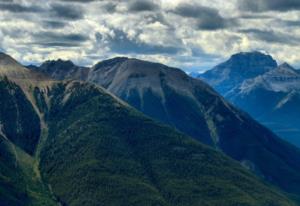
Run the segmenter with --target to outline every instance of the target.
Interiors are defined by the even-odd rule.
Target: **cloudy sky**
[[[33,63],[37,64],[48,59],[70,59],[79,65],[91,65],[101,60],[117,56],[126,56],[155,61],[182,68],[188,71],[202,71],[211,67],[227,58],[234,53],[244,51],[260,50],[271,54],[280,62],[286,61],[300,68],[300,0],[188,0],[58,0],[0,0],[0,51],[6,52],[25,64]]]

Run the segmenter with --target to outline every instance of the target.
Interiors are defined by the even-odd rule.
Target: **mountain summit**
[[[4,53],[0,53],[0,75],[3,77],[9,78],[11,80],[25,83],[25,81],[27,82],[39,80],[44,79],[49,79],[45,75],[39,72],[34,71],[24,67],[14,59],[10,56]]]
[[[38,68],[34,68],[35,70],[38,69],[38,70],[43,72],[44,73],[51,73],[53,78],[58,80],[67,79],[73,79],[84,80],[88,74],[88,69],[89,68],[76,66],[72,61],[59,59],[57,60],[50,60],[45,62],[39,67]]]
[[[208,71],[204,73],[199,75],[198,78],[203,79],[212,86],[219,92],[222,94],[225,94],[235,87],[237,85],[243,82],[244,80],[255,77],[271,70],[277,67],[276,61],[269,55],[257,51],[255,52],[244,52],[232,55],[229,60],[225,62],[220,64]]]
[[[2,52],[0,52],[0,65],[4,66],[5,65],[18,64],[18,62],[10,56]]]
[[[13,78],[21,78],[27,76],[30,72],[30,70],[28,70],[21,65],[10,56],[4,53],[0,53],[0,74],[4,76],[4,75]]]

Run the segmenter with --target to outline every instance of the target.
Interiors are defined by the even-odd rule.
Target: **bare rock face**
[[[255,77],[271,70],[277,67],[276,61],[269,55],[264,54],[259,52],[242,52],[244,53],[239,53],[231,56],[231,58],[225,62],[218,65],[212,69],[204,73],[199,75],[198,78],[202,79],[208,83],[223,95],[224,95],[232,89],[237,85],[242,83],[244,80]]]
[[[83,80],[87,78],[87,75],[89,71],[89,69],[85,67],[81,67],[74,65],[74,63],[70,61],[66,61],[59,59],[57,60],[47,61],[42,64],[38,69],[43,72],[49,74],[51,73],[51,77],[58,80],[69,79],[74,79]],[[37,69],[36,67],[35,70]]]
[[[3,53],[0,53],[0,74],[4,76],[4,75],[11,78],[23,78],[29,75],[30,71],[26,69],[22,66],[16,61],[11,57]]]
[[[25,67],[19,63],[14,59],[10,56],[6,54],[2,53],[0,53],[0,74],[3,78],[5,76],[11,80],[21,82],[21,81],[25,81],[30,82],[31,80],[33,81],[45,79],[49,79],[43,73],[37,72],[29,69]]]
[[[258,88],[263,88],[270,91],[277,92],[290,92],[294,90],[300,90],[300,73],[289,65],[290,64],[285,63],[274,69],[256,77],[245,81],[240,85],[241,92],[249,92]]]
[[[100,63],[91,68],[87,81],[93,82],[104,87],[109,91],[144,113],[165,123],[169,124],[190,135],[210,145],[214,145],[217,140],[217,134],[209,131],[205,114],[199,112],[204,106],[197,101],[196,94],[198,90],[207,90],[207,93],[213,96],[217,94],[200,81],[190,78],[182,71],[175,68],[171,68],[161,64],[143,61],[135,59],[119,58],[108,60]],[[193,114],[191,109],[189,112],[189,107],[199,111]]]

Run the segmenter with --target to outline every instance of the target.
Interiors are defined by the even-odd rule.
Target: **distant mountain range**
[[[256,52],[250,53],[242,53],[234,55],[227,61],[206,72],[197,77],[207,82],[212,86],[233,104],[247,112],[257,120],[271,129],[280,136],[292,143],[300,147],[300,72],[296,70],[286,63],[278,66],[273,58],[268,55]]]
[[[287,192],[297,194],[300,188],[300,151],[291,145],[283,141],[267,129],[256,122],[249,116],[243,112],[235,108],[225,100],[209,86],[203,82],[188,76],[181,70],[156,63],[121,57],[99,62],[91,68],[84,68],[76,66],[68,61],[56,60],[58,61],[48,61],[34,69],[59,80],[66,79],[78,79],[97,84],[103,87],[112,93],[148,116],[169,125],[194,138],[217,149],[222,151],[231,157],[239,161],[247,168],[266,180],[278,186]],[[269,64],[274,65],[277,63],[269,59]],[[61,65],[71,65],[69,68]]]
[[[102,205],[146,206],[150,205],[171,206],[215,205],[230,206],[234,205],[257,206],[289,206],[296,205],[282,192],[258,178],[242,167],[239,163],[175,130],[150,119],[104,89],[94,84],[68,80],[64,81],[54,80],[38,72],[23,67],[9,56],[1,53],[0,59],[0,203],[4,206],[37,206],[68,205],[72,206],[87,205],[91,206]],[[234,149],[249,155],[248,166],[252,166],[260,170],[270,182],[297,196],[299,191],[300,151],[281,141],[269,131],[228,105],[207,86],[198,80],[192,80],[181,72],[161,65],[134,60],[122,59],[128,66],[149,65],[162,67],[158,70],[166,73],[156,73],[160,80],[169,84],[170,78],[185,77],[184,81],[194,84],[198,95],[202,94],[203,102],[213,100],[219,107],[218,118],[221,123],[238,118],[242,121],[249,121],[248,128],[262,132],[261,136],[254,135],[251,140],[237,135],[232,127],[228,129],[232,140],[220,140],[220,145],[231,145]],[[121,71],[126,72],[109,79],[104,78],[100,81],[107,83],[106,87],[117,88],[114,78],[135,79],[152,72],[143,69],[123,70],[110,72],[110,60],[96,65],[92,70],[96,72],[102,72],[108,77]],[[260,163],[251,164],[251,157],[261,156]],[[132,81],[124,86],[120,81],[120,88],[125,89],[136,81]],[[248,143],[240,149],[238,142]],[[113,62],[123,65],[119,60],[114,59]],[[263,164],[269,166],[261,171]],[[269,153],[259,149],[264,147]],[[234,127],[243,127],[241,123]],[[243,164],[247,164],[246,159]]]

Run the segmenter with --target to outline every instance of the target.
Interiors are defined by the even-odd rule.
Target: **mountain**
[[[35,79],[24,74],[32,72],[18,64],[12,65],[1,65],[0,92],[0,112],[1,122],[0,145],[0,195],[1,205],[7,206],[22,205],[66,205],[70,206],[85,205],[122,205],[127,206],[159,205],[163,206],[206,205],[289,206],[296,205],[280,191],[264,183],[246,170],[238,163],[218,152],[169,127],[160,124],[150,119],[106,91],[102,88],[92,84],[74,81],[54,81],[45,78]],[[9,68],[15,68],[12,76]]]
[[[57,204],[52,194],[47,185],[43,184],[40,174],[37,169],[37,162],[34,154],[38,144],[41,131],[39,118],[35,111],[31,102],[20,87],[13,82],[22,82],[22,88],[28,81],[32,81],[32,77],[43,79],[43,76],[24,68],[8,55],[1,53],[0,56],[0,206],[7,206],[40,205],[49,205],[53,206]]]
[[[290,92],[295,90],[299,90],[300,86],[300,73],[288,64],[286,63],[285,63],[272,70],[261,75],[259,75],[254,78],[250,78],[245,81],[243,81],[240,87],[241,91],[245,93],[248,93],[255,89],[259,87],[264,89],[267,90],[277,92],[286,92],[284,93]]]
[[[213,87],[220,93],[224,95],[235,87],[243,82],[244,80],[255,77],[271,70],[277,67],[276,61],[269,55],[264,54],[260,52],[244,52],[235,54],[230,57],[230,59],[220,64],[197,77],[205,81]]]
[[[295,145],[300,147],[300,141],[299,137],[300,133],[300,112],[299,108],[300,74],[298,70],[296,70],[286,63],[276,67],[276,62],[271,56],[256,52],[244,52],[232,56],[229,60],[198,76],[198,78],[207,82],[224,96],[227,100],[248,113],[258,121],[269,128],[282,138]]]
[[[191,72],[190,71],[189,76],[196,78],[202,73],[198,72]]]
[[[269,182],[279,187],[287,192],[298,195],[300,192],[300,151],[293,146],[283,141],[267,129],[259,124],[246,114],[232,106],[204,82],[190,77],[180,70],[175,68],[171,68],[161,64],[122,57],[103,61],[90,68],[85,80],[102,86],[112,93],[117,96],[148,116],[176,128],[180,131],[191,136],[195,139],[214,147],[235,159],[241,162],[244,166]],[[48,76],[54,76],[49,71]],[[51,71],[51,67],[46,70]]]
[[[56,60],[58,61],[48,61],[44,62],[41,66],[31,66],[33,65],[28,66],[29,69],[42,71],[44,73],[49,73],[51,72],[53,78],[57,79],[58,80],[69,79],[73,79],[74,78],[80,80],[85,79],[88,73],[89,69],[86,67],[82,67],[76,66],[73,62],[69,61],[64,61],[60,59]]]
[[[0,52],[0,75],[2,76],[6,76],[17,81],[19,79],[31,79],[33,80],[38,79],[36,80],[47,78],[46,76],[39,72],[36,72],[32,70],[24,68],[23,66],[19,64],[16,60],[4,53]]]
[[[300,103],[300,73],[289,65],[285,63],[276,68],[262,75],[260,75],[254,78],[245,80],[242,84],[233,89],[226,97],[236,105],[248,112],[258,120],[269,127],[279,135],[283,137],[290,142],[300,147],[300,141],[299,137],[300,133],[300,111],[299,107]]]

